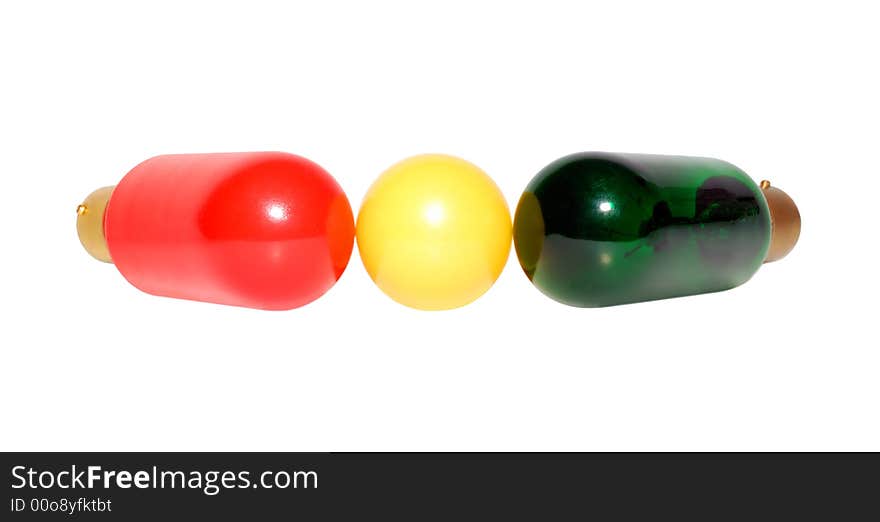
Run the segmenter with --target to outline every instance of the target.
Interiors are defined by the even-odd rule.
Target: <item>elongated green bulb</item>
[[[759,269],[767,254],[771,236],[771,222],[766,200],[755,182],[731,163],[709,158],[631,154],[579,153],[564,157],[548,165],[529,183],[518,204],[514,225],[514,240],[520,264],[534,285],[551,298],[572,306],[598,307],[725,290],[743,284]]]

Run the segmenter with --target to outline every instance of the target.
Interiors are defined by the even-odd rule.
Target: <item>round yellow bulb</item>
[[[357,221],[357,242],[361,258],[367,271],[379,288],[397,302],[417,309],[430,310],[452,309],[470,303],[488,290],[503,270],[510,252],[512,228],[510,214],[504,197],[496,184],[481,169],[462,159],[446,155],[426,154],[405,159],[386,170],[371,186],[362,204]]]

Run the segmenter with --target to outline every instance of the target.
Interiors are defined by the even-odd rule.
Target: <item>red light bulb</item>
[[[283,310],[303,306],[324,294],[341,277],[351,255],[355,224],[349,202],[337,182],[317,164],[296,155],[272,152],[164,155],[148,159],[131,170],[110,193],[98,233],[103,233],[109,258],[130,283],[149,294],[264,309]],[[101,204],[87,200],[80,206],[78,226],[83,243],[89,251],[88,207],[99,209]]]

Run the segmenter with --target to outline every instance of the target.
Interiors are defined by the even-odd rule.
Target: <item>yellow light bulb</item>
[[[510,251],[512,228],[510,214],[503,195],[495,183],[481,169],[462,159],[447,155],[427,154],[405,159],[386,170],[373,184],[364,199],[357,219],[357,240],[360,256],[368,273],[380,289],[400,304],[424,310],[441,310],[459,307],[472,302],[488,290],[503,270]]]

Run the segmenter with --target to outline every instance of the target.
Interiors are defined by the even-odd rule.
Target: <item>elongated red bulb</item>
[[[355,224],[349,202],[337,182],[317,164],[299,156],[275,152],[165,155],[148,159],[131,170],[113,190],[104,215],[104,233],[111,260],[130,283],[149,294],[264,309],[281,310],[303,306],[324,294],[340,277],[351,255]]]

